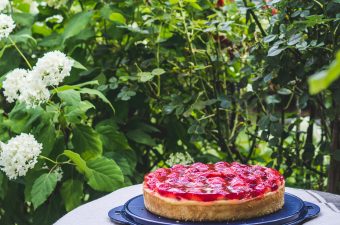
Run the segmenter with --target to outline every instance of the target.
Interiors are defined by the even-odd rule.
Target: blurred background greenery
[[[28,193],[36,176],[33,172],[24,177],[10,182],[1,172],[0,177],[0,224],[50,224],[68,211],[81,204],[121,187],[142,182],[144,174],[158,167],[168,166],[167,161],[170,155],[176,153],[188,153],[194,160],[204,162],[231,161],[275,167],[284,175],[288,186],[324,190],[340,193],[340,84],[336,77],[340,74],[339,58],[335,60],[339,45],[340,2],[336,0],[289,1],[285,0],[217,0],[122,0],[110,1],[78,0],[50,0],[46,1],[12,0],[9,11],[17,25],[11,37],[32,64],[47,51],[60,50],[82,64],[87,69],[75,68],[63,84],[72,85],[96,80],[99,84],[89,83],[92,88],[102,93],[114,107],[114,113],[97,92],[84,92],[76,96],[77,102],[69,95],[59,96],[61,103],[57,118],[49,116],[54,109],[43,106],[35,109],[27,109],[19,104],[8,104],[1,92],[0,97],[0,140],[5,141],[16,134],[23,132],[32,133],[44,146],[43,155],[54,158],[68,148],[77,153],[87,151],[86,145],[117,163],[119,171],[111,170],[125,182],[114,182],[110,188],[104,185],[94,188],[85,176],[77,171],[74,166],[62,166],[63,178],[43,204],[36,209],[32,207]],[[6,74],[15,68],[27,68],[25,62],[9,40],[0,41],[0,85]],[[88,107],[77,103],[91,101],[96,107]],[[62,104],[68,104],[74,108],[61,108]],[[311,95],[309,91],[308,78],[311,85]]]

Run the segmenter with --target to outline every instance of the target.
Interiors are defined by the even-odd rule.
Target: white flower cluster
[[[67,58],[67,57],[64,53],[57,51],[53,51],[55,52],[50,52],[45,54],[42,58],[39,59],[36,65],[33,69],[32,72],[36,77],[40,77],[43,81],[46,86],[53,86],[57,85],[61,82],[62,82],[64,78],[70,75],[70,72],[73,65],[73,61]]]
[[[9,179],[15,179],[21,176],[25,176],[28,170],[33,168],[37,162],[37,159],[42,149],[42,144],[37,142],[33,135],[23,133],[9,140],[7,144],[5,144],[0,142],[0,169],[5,172]]]
[[[7,38],[12,31],[14,30],[15,26],[15,24],[12,18],[12,17],[9,16],[4,14],[0,14],[0,40],[4,38]]]
[[[172,166],[178,164],[182,164],[186,165],[190,164],[194,162],[193,158],[191,157],[189,153],[185,152],[185,154],[181,153],[182,152],[179,152],[175,153],[171,153],[168,160],[166,162],[167,165]]]
[[[2,11],[8,7],[6,6],[10,3],[9,2],[8,0],[0,0],[0,11]]]
[[[38,59],[38,61],[36,65],[31,71],[27,71],[22,69],[16,69],[8,73],[3,83],[4,94],[8,102],[14,102],[16,99],[20,102],[25,103],[29,108],[33,108],[45,102],[47,102],[50,97],[50,93],[48,89],[49,86],[55,86],[62,82],[64,78],[70,75],[70,72],[73,65],[73,60],[69,59],[64,53],[58,51],[54,51],[45,54],[42,58]]]

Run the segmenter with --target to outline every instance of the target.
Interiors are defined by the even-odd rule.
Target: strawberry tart
[[[236,163],[219,162],[214,164],[195,163],[191,165],[175,165],[171,168],[161,168],[146,175],[144,180],[143,190],[145,207],[151,212],[157,215],[176,220],[193,221],[213,221],[236,220],[252,218],[272,213],[282,208],[284,203],[284,194],[285,182],[283,176],[276,170],[256,165],[247,165]]]

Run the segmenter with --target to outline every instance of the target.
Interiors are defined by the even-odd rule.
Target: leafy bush
[[[170,156],[178,152],[187,153],[197,161],[212,162],[222,160],[261,164],[279,169],[285,176],[289,186],[325,190],[328,182],[328,190],[339,193],[339,121],[339,79],[322,86],[329,89],[316,95],[309,95],[307,81],[310,76],[329,67],[339,49],[339,0],[299,1],[278,0],[268,1],[227,0],[223,1],[194,0],[144,1],[122,0],[116,1],[66,0],[40,1],[14,0],[3,12],[11,16],[17,26],[8,38],[0,38],[0,86],[4,88],[0,96],[0,124],[2,151],[21,133],[31,133],[42,147],[37,163],[23,176],[10,180],[5,173],[0,173],[0,220],[2,224],[50,224],[67,212],[81,204],[121,187],[141,182],[145,173],[158,166],[166,166]],[[58,84],[48,85],[48,98],[31,105],[24,101],[8,102],[5,80],[18,68],[35,71],[35,66],[47,64],[39,63],[45,54],[56,50],[65,53],[73,63],[73,69]],[[338,69],[333,70],[333,77],[338,77]],[[52,67],[59,60],[50,60]]]

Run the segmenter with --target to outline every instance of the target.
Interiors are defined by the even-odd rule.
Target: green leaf
[[[83,182],[82,182],[79,180],[73,179],[69,179],[63,183],[61,188],[60,193],[65,205],[66,211],[70,211],[80,205],[84,194],[83,193]]]
[[[109,159],[105,157],[97,158],[92,160],[86,161],[83,160],[80,155],[74,152],[68,150],[64,150],[64,155],[68,156],[76,165],[78,171],[85,175],[87,182],[92,189],[99,191],[104,191],[108,192],[113,191],[123,186],[124,178],[123,174],[121,170],[114,160]]]
[[[124,86],[121,90],[117,97],[123,101],[127,101],[131,99],[131,97],[135,96],[136,94],[136,92],[128,87],[126,86]]]
[[[16,12],[12,14],[12,17],[16,24],[19,25],[25,26],[28,27],[32,26],[34,21],[34,15],[27,13],[22,13],[22,12],[20,13]]]
[[[300,42],[302,38],[302,34],[298,33],[299,34],[295,34],[290,37],[288,41],[287,45],[290,45],[291,46],[296,44]]]
[[[125,17],[120,13],[116,12],[112,12],[109,17],[110,20],[116,22],[123,24],[127,23],[126,22],[126,20]]]
[[[154,139],[153,140],[151,136],[140,129],[136,129],[136,130],[129,131],[127,134],[127,137],[132,140],[138,143],[147,145],[151,146],[155,146],[156,144],[155,140]]]
[[[161,75],[165,73],[165,70],[161,68],[157,68],[155,69],[151,72],[151,73],[156,76],[159,75]]]
[[[137,74],[137,78],[138,77],[140,82],[146,82],[152,80],[155,75],[153,73],[147,72],[140,72]]]
[[[55,188],[57,183],[57,174],[55,173],[45,173],[36,179],[32,187],[31,193],[31,197],[32,203],[35,209],[45,202],[47,199],[51,194]]]
[[[276,137],[281,137],[282,135],[283,130],[284,132],[282,125],[279,123],[271,123],[270,127],[270,131],[271,135],[275,136]]]
[[[102,147],[102,142],[101,142],[99,134],[91,127],[83,124],[77,124],[73,130],[73,132],[72,143],[76,151],[79,152],[82,157],[86,160],[100,156],[101,156],[103,150]]]
[[[340,51],[338,51],[336,58],[330,66],[328,70],[319,72],[315,74],[308,79],[309,87],[309,92],[312,94],[316,94],[326,89],[336,80],[340,77]]]
[[[123,133],[119,131],[119,130],[116,124],[113,120],[104,120],[97,124],[95,128],[96,130],[100,135],[103,145],[104,148],[108,151],[115,151],[120,152],[123,150],[130,149],[127,139]]]
[[[265,37],[264,36],[263,40],[265,43],[269,43],[273,41],[277,38],[277,35],[269,35]]]
[[[113,112],[115,112],[115,110],[113,106],[109,100],[107,99],[103,93],[95,89],[85,88],[81,88],[79,91],[80,93],[85,94],[95,95],[101,99],[101,100],[109,105]]]
[[[169,0],[169,3],[172,5],[176,4],[180,1],[178,0]]]
[[[281,102],[280,98],[276,95],[270,95],[266,97],[266,100],[267,104],[277,104]]]
[[[282,88],[278,90],[278,94],[283,95],[289,95],[293,92],[292,91],[286,88]]]
[[[93,13],[90,11],[86,11],[77,14],[73,16],[71,20],[66,24],[64,29],[62,42],[64,43],[66,40],[78,34],[87,27],[88,23],[89,23]]]
[[[87,71],[88,69],[79,62],[73,59],[72,59],[74,62],[73,67],[78,69]]]
[[[270,119],[266,114],[264,117],[263,115],[259,121],[258,120],[258,125],[261,130],[263,130],[267,129],[267,127],[270,123]]]
[[[98,80],[94,80],[90,81],[74,85],[64,85],[53,89],[52,93],[57,93],[69,90],[79,90],[81,87],[93,85],[99,85],[99,84]]]
[[[81,101],[77,103],[77,104],[65,107],[65,117],[67,122],[71,123],[78,124],[87,119],[88,118],[86,114],[87,111],[92,108],[95,108],[95,106],[91,103],[88,101]]]
[[[48,156],[52,150],[54,145],[56,141],[56,131],[53,123],[49,120],[45,118],[45,120],[40,122],[32,131],[32,132],[36,138],[37,141],[43,145],[42,155]]]
[[[113,191],[123,186],[124,181],[124,177],[122,172],[121,170],[114,160],[109,159],[104,157],[100,158],[98,158],[87,162],[88,167],[91,171],[91,173],[87,175],[88,180],[88,184],[95,190],[100,191],[104,191],[108,192]]]
[[[28,202],[32,202],[32,196],[31,194],[33,185],[37,177],[40,177],[43,173],[44,175],[44,171],[40,170],[29,170],[25,176],[24,178],[25,186],[24,194],[25,196],[25,201]]]
[[[271,47],[268,52],[268,56],[276,56],[280,54],[281,52],[285,50],[285,48],[280,48],[279,46],[275,45]]]
[[[77,104],[81,101],[81,97],[79,92],[72,89],[68,90],[67,90],[60,92],[58,92],[58,97],[67,105],[71,105],[69,106],[75,105],[79,105]]]
[[[198,10],[201,11],[203,10],[201,6],[195,2],[190,2],[190,4],[189,2],[190,6],[194,7],[193,8]]]
[[[68,157],[68,158],[72,160],[72,162],[76,164],[76,169],[81,173],[86,174],[88,172],[88,168],[86,164],[86,161],[82,159],[80,155],[79,154],[69,150],[65,150],[63,154]]]

